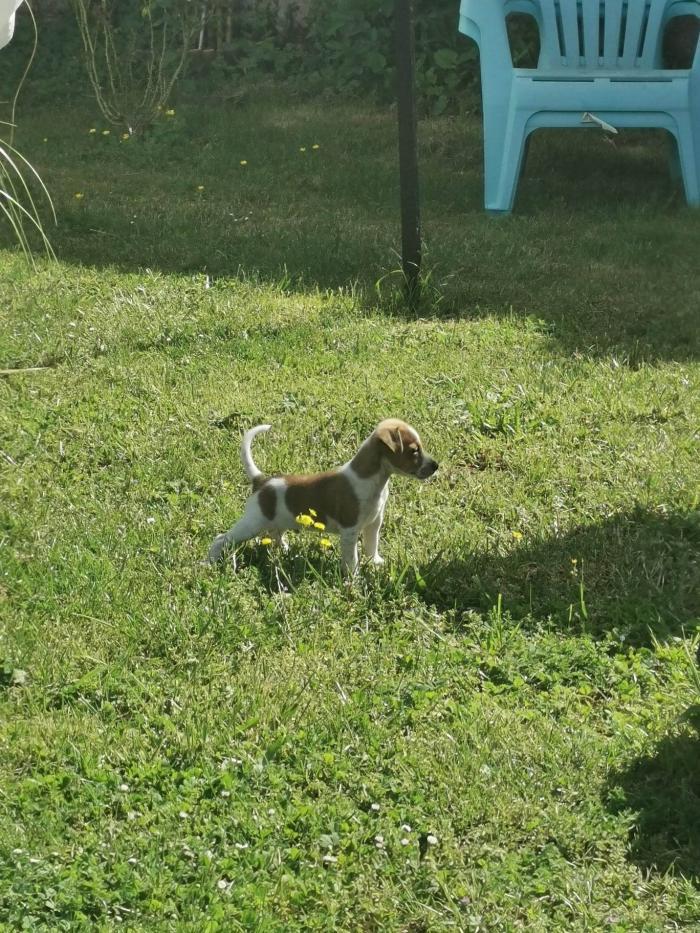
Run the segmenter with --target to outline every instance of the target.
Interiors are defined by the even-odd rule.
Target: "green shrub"
[[[232,0],[233,14],[223,40],[214,14],[209,19],[206,54],[191,56],[194,63],[187,86],[196,95],[208,84],[214,93],[223,85],[278,80],[305,96],[326,92],[346,96],[363,95],[386,101],[394,100],[396,90],[394,0],[311,0],[303,21],[288,4],[282,12],[278,0],[240,9]],[[415,0],[416,84],[421,110],[436,114],[463,106],[467,89],[478,87],[478,55],[476,45],[459,33],[457,0]],[[80,36],[73,16],[59,13],[41,17],[48,24],[42,31],[34,82],[37,95],[51,98],[88,93],[89,87],[79,63]],[[147,21],[134,1],[124,4],[109,0],[80,0],[86,8],[105,7],[120,14],[114,22],[119,49],[126,46],[134,77],[138,78],[148,43]],[[514,63],[527,66],[537,61],[537,31],[531,18],[515,15],[508,19]],[[157,16],[181,14],[184,0],[159,0],[144,7],[157,9]],[[4,61],[12,69],[24,40],[20,20],[15,45]],[[190,33],[190,48],[196,46],[200,22],[196,15]],[[177,61],[182,45],[170,48],[171,65]],[[185,1],[183,6],[197,12],[199,8]],[[133,125],[129,118],[116,121]],[[138,37],[143,41],[139,54]],[[98,79],[104,85],[104,73]]]
[[[396,91],[394,0],[312,0],[303,22],[288,11],[283,15],[275,2],[264,7],[239,11],[234,22],[233,35],[209,72],[209,80],[214,84],[223,79],[280,79],[303,94],[333,93],[346,96],[369,95],[380,100],[393,100]],[[416,86],[423,109],[436,113],[458,106],[461,92],[475,81],[477,74],[477,55],[475,46],[457,32],[457,8],[453,0],[416,0]]]
[[[344,94],[370,94],[380,99],[393,100],[396,86],[394,0],[312,0],[304,22],[280,16],[274,3],[261,12],[259,8],[238,15],[235,38],[226,48],[224,58],[228,70],[237,75],[281,77],[287,82],[296,82],[302,92],[327,91]],[[475,45],[458,32],[458,7],[454,0],[415,0],[416,85],[421,108],[435,114],[459,107],[464,90],[478,82],[478,53]],[[508,21],[514,60],[518,64],[535,63],[537,52],[536,26],[528,17],[514,16]]]
[[[316,0],[310,7],[308,26],[309,53],[305,59],[312,78],[317,78],[319,83],[335,90],[356,92],[372,89],[382,96],[391,97],[395,91],[395,49],[394,0],[382,0],[378,3],[368,0],[336,0],[329,4]],[[475,48],[458,34],[456,6],[453,2],[418,0],[415,11],[416,35],[416,81],[418,92],[425,106],[433,112],[441,112],[456,101],[458,92],[475,79]]]

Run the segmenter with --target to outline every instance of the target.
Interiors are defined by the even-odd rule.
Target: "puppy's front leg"
[[[383,519],[383,513],[381,513],[375,519],[363,529],[362,535],[364,548],[369,559],[376,565],[380,565],[384,563],[384,559],[379,554],[378,550],[379,534]]]
[[[353,577],[356,573],[358,568],[358,554],[357,550],[358,538],[358,529],[353,529],[341,532],[341,561],[344,572]]]

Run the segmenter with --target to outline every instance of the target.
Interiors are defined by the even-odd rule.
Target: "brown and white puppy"
[[[424,454],[418,433],[403,421],[389,418],[381,422],[361,446],[353,458],[338,469],[324,473],[265,477],[252,460],[251,442],[258,434],[269,431],[271,425],[259,425],[245,433],[241,446],[241,456],[244,468],[253,486],[253,492],[246,502],[243,516],[230,530],[217,536],[209,551],[207,560],[212,563],[218,560],[224,549],[266,532],[281,543],[283,531],[298,529],[297,516],[313,511],[326,531],[340,535],[342,566],[353,575],[358,567],[357,543],[361,534],[366,554],[374,564],[384,563],[377,548],[392,473],[426,479],[438,469],[438,463]]]

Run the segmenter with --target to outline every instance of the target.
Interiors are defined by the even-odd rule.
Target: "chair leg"
[[[668,144],[669,148],[668,155],[670,177],[674,183],[682,182],[682,172],[680,158],[678,138],[673,134],[668,132]]]
[[[686,112],[678,122],[678,131],[677,136],[679,157],[687,203],[691,206],[700,207],[700,119],[696,118]]]
[[[495,213],[508,213],[512,211],[523,160],[526,137],[527,117],[519,113],[510,113],[506,121],[488,118],[485,112],[484,126],[485,207],[487,211]]]
[[[483,132],[484,136],[483,145],[484,171],[484,205],[487,211],[502,211],[509,210],[498,203],[498,188],[501,171],[501,165],[504,155],[507,110],[502,105],[497,107],[491,102],[484,98],[483,113]]]
[[[528,115],[517,111],[510,114],[505,136],[494,206],[487,205],[488,210],[512,211],[523,165],[523,159],[527,135],[526,131]]]
[[[531,134],[528,133],[525,138],[520,172],[520,176],[526,172],[527,166],[530,150],[530,146]]]

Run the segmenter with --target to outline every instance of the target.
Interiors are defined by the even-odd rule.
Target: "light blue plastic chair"
[[[511,212],[528,136],[537,128],[595,126],[602,122],[616,128],[664,128],[676,139],[687,203],[700,206],[700,42],[689,70],[663,70],[661,59],[663,35],[669,20],[680,15],[700,15],[700,0],[472,0],[461,0],[459,30],[479,44],[482,80],[484,133],[485,208],[494,212]],[[513,68],[505,18],[512,12],[532,14],[540,32],[540,53],[537,68]]]

